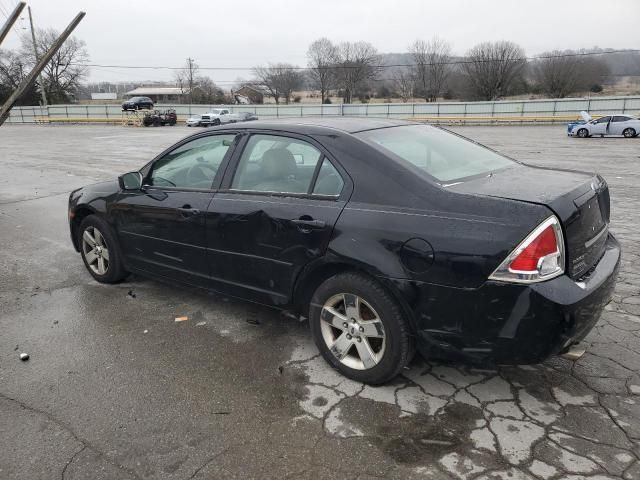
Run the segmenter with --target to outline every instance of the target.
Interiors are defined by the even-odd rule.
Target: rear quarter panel
[[[547,207],[520,201],[462,192],[455,192],[430,182],[391,160],[364,142],[346,133],[318,138],[342,165],[352,179],[353,192],[335,227],[329,250],[332,255],[360,265],[375,275],[399,279],[408,279],[462,288],[479,288],[513,248],[542,221],[552,213]],[[433,252],[432,265],[423,272],[410,271],[402,260],[402,246],[411,238],[420,238],[429,243]]]

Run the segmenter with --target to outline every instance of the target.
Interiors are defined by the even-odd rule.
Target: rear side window
[[[232,184],[232,189],[248,191],[282,193],[308,193],[310,188],[314,173],[322,155],[318,149],[305,141],[288,137],[272,135],[253,135],[248,141],[238,165]]]
[[[632,119],[630,117],[622,116],[613,116],[612,121],[613,122],[624,122]]]
[[[469,177],[486,174],[514,165],[514,161],[480,145],[443,130],[423,125],[409,125],[358,132],[354,134],[385,154],[390,155],[392,160],[407,162],[441,183],[457,181]]]
[[[344,181],[338,172],[328,159],[325,158],[322,164],[312,193],[316,195],[339,196],[343,189],[344,185]]]

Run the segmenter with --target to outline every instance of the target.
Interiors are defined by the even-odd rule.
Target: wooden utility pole
[[[58,38],[56,39],[48,50],[33,69],[21,83],[0,109],[0,127],[5,121],[9,115],[10,110],[21,95],[34,83],[36,78],[56,53],[84,17],[86,12],[80,12],[71,22]]]
[[[26,4],[25,2],[20,2],[14,9],[10,15],[0,31],[0,46],[9,32],[11,28],[15,22],[19,17],[19,16]]]
[[[34,30],[31,9],[29,5],[28,9],[29,19],[33,46],[36,63],[39,62],[39,56],[36,41]],[[41,98],[43,106],[47,106],[47,100],[45,92],[45,87],[42,78],[41,72],[38,76],[38,80],[40,87]]]
[[[189,104],[193,104],[193,100],[192,93],[193,95],[194,77],[194,71],[195,63],[194,59],[193,59],[189,57],[187,60],[188,68],[188,72],[189,94]]]

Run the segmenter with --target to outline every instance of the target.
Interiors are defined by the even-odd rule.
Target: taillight
[[[559,221],[555,216],[551,216],[534,229],[500,265],[489,278],[495,280],[522,283],[531,283],[551,279],[564,273],[565,260],[563,236]]]

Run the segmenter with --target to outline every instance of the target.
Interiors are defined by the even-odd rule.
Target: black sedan
[[[326,360],[349,378],[374,384],[387,381],[400,372],[417,350],[423,354],[502,363],[534,363],[569,349],[591,330],[612,294],[620,260],[620,247],[609,231],[609,190],[599,175],[527,166],[464,138],[435,127],[381,119],[306,119],[283,121],[256,121],[212,128],[181,140],[137,171],[122,175],[119,179],[74,190],[69,199],[70,235],[90,274],[101,283],[119,282],[130,272],[202,288],[288,310],[308,318],[315,343]]]
[[[146,109],[151,110],[154,108],[154,104],[152,100],[148,97],[133,97],[128,100],[122,103],[122,111],[137,110]]]

